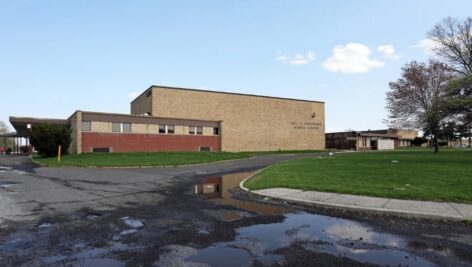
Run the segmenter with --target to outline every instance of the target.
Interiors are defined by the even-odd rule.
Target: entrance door
[[[371,140],[371,150],[378,150],[378,141],[376,140]]]

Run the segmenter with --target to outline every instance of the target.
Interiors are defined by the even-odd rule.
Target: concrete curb
[[[392,209],[379,208],[371,207],[364,207],[349,205],[344,205],[340,204],[323,202],[319,201],[311,201],[295,200],[287,198],[271,196],[256,192],[250,192],[258,195],[266,197],[273,198],[293,203],[299,203],[307,205],[312,205],[324,207],[338,208],[354,210],[363,211],[383,213],[395,215],[402,215],[418,217],[424,218],[441,219],[446,219],[450,220],[463,221],[469,219],[461,216],[447,215],[443,215],[435,213],[421,212],[408,211],[404,210]]]
[[[266,167],[255,172],[240,182],[239,185],[240,189],[241,189],[247,192],[251,192],[252,193],[249,189],[244,186],[244,183],[248,180],[252,178],[259,173],[273,165],[270,165]]]
[[[444,219],[456,221],[467,221],[472,219],[472,217],[461,215],[463,214],[457,216],[448,214],[444,214],[429,212],[419,211],[415,211],[396,209],[392,209],[372,207],[358,206],[343,204],[333,203],[322,201],[308,200],[294,199],[289,197],[281,196],[276,196],[269,194],[265,194],[261,192],[252,191],[242,188],[242,189],[259,196],[285,201],[289,203],[300,204],[330,208],[345,209],[361,211],[374,212],[387,214],[409,216],[422,218],[437,219]],[[447,202],[428,202],[435,204],[444,204]],[[450,205],[453,204],[458,204],[465,205],[467,204],[455,203],[446,203]],[[351,196],[353,195],[341,194],[339,195],[344,195]],[[457,211],[457,208],[450,207],[453,209]],[[299,190],[302,192],[311,192],[309,191],[303,191]]]

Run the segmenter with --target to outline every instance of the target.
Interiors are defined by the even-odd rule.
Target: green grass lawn
[[[297,153],[310,153],[319,151],[310,151],[285,151],[263,152],[240,152],[236,153],[224,152],[163,152],[141,153],[85,153],[77,155],[66,155],[61,157],[61,162],[57,162],[57,158],[44,158],[36,155],[34,159],[41,164],[49,166],[69,166],[86,167],[90,166],[103,167],[115,167],[138,166],[172,166],[193,164],[217,162],[218,161],[247,158],[258,155]]]
[[[274,165],[266,169],[245,183],[245,186],[252,190],[279,187],[353,194],[405,199],[412,199],[472,203],[472,151],[463,149],[448,149],[434,155],[431,150],[378,152],[336,154],[332,157],[296,159]]]

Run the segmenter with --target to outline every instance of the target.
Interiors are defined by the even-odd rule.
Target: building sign
[[[295,121],[293,121],[290,123],[293,128],[299,130],[319,130],[322,125],[322,123],[318,122],[304,122],[298,121],[300,122]]]

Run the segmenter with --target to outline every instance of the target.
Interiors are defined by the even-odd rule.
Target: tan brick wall
[[[77,154],[81,154],[82,152],[82,130],[81,132],[82,124],[82,113],[81,111],[77,111],[76,117],[77,123],[77,149],[76,147]]]
[[[150,133],[152,129],[149,129],[149,125],[147,124],[139,124],[133,123],[131,127],[132,133],[148,134]],[[158,131],[155,131],[154,134],[158,133]]]
[[[324,129],[325,125],[324,103],[252,96],[189,90],[169,89],[154,87],[152,95],[152,116],[164,117],[223,121],[224,128],[222,132],[222,151],[252,151],[256,150],[263,151],[283,149],[283,150],[324,149],[325,141]],[[317,115],[312,119],[313,113]]]
[[[92,121],[91,124],[91,132],[102,132],[107,133],[112,132],[112,123],[110,122],[102,122]]]
[[[207,136],[213,135],[213,128],[209,127],[203,127],[203,132],[202,130],[203,135],[209,135]]]
[[[70,117],[70,123],[72,131],[71,142],[68,149],[70,154],[77,154],[77,145],[78,135],[77,122],[77,118],[76,114],[75,114]]]
[[[405,139],[412,140],[419,135],[417,131],[406,130],[396,129],[393,131],[398,135],[400,139]]]
[[[151,106],[152,100],[152,96],[147,96],[147,91],[146,91],[142,94],[132,102],[131,103],[131,114],[134,115],[141,115],[149,112],[152,116],[152,110]]]
[[[132,133],[143,134],[159,134],[159,125],[149,124],[144,124],[132,123]],[[112,133],[112,122],[107,122],[91,121],[91,132],[106,133]],[[189,127],[187,126],[175,125],[175,133],[173,134],[180,135],[189,135]],[[203,135],[209,136],[213,136],[213,127],[203,127]]]
[[[189,127],[187,126],[175,126],[175,134],[184,135],[188,135],[189,131]]]

